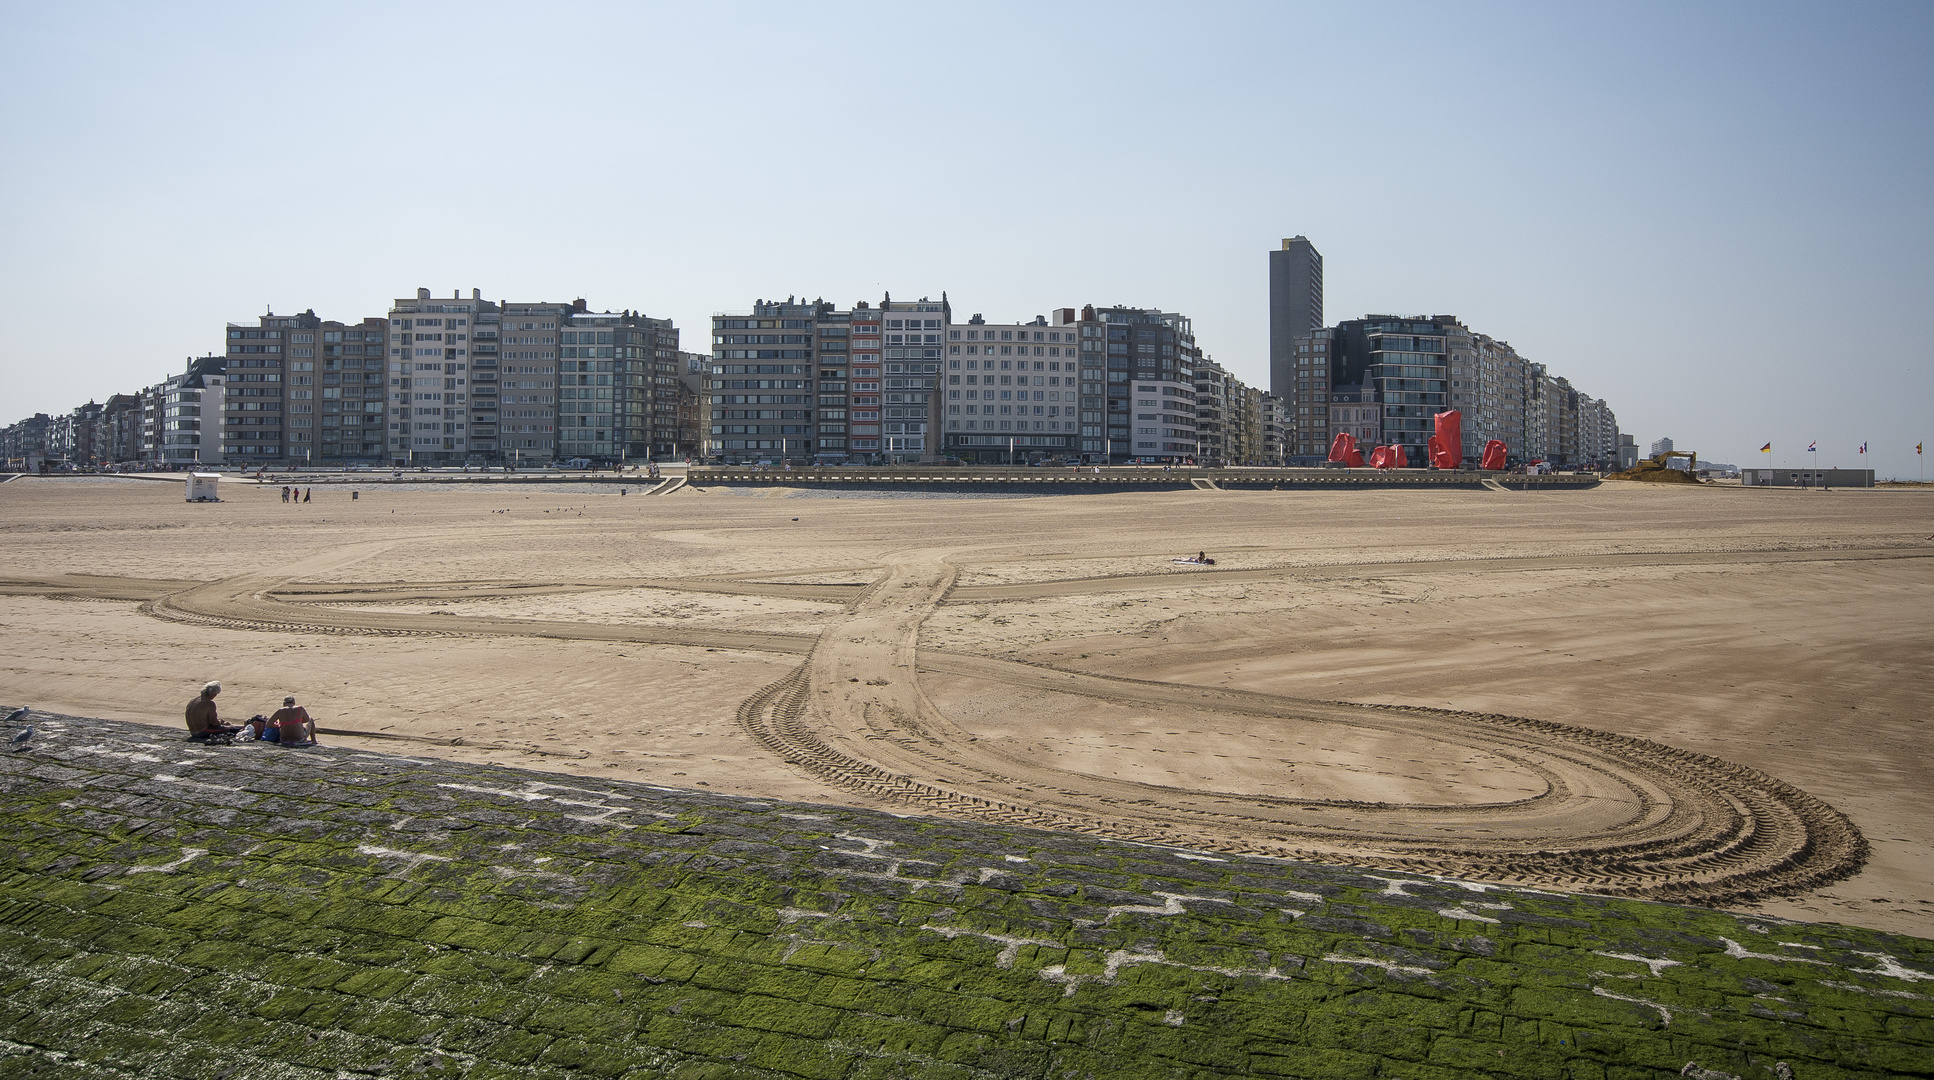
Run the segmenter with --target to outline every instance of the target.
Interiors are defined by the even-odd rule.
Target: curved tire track
[[[806,656],[803,664],[743,702],[738,722],[767,751],[831,786],[883,802],[1006,824],[1060,828],[1132,840],[1679,901],[1736,902],[1818,886],[1856,872],[1867,856],[1867,841],[1844,815],[1798,788],[1739,764],[1633,737],[1502,714],[1319,701],[1081,673],[1005,660],[917,649],[918,630],[937,605],[961,594],[947,551],[897,552],[885,575],[859,591],[842,585],[849,612],[818,636],[645,628],[530,620],[344,610],[282,599],[287,582],[379,551],[390,540],[329,551],[275,573],[196,583],[81,578],[13,582],[9,591],[145,600],[139,609],[160,619],[226,629],[367,636],[513,636],[748,649]],[[975,740],[934,706],[919,685],[922,669],[1089,699],[1145,706],[1181,706],[1424,737],[1497,754],[1545,781],[1543,793],[1510,802],[1448,806],[1289,799],[1124,781],[1065,770]],[[1242,572],[1243,578],[1353,572],[1426,572],[1711,561],[1926,557],[1922,550],[1864,549],[1808,552],[1662,553],[1529,559],[1414,561]],[[1167,574],[977,588],[976,598],[1049,595],[1172,584]],[[733,581],[727,588],[751,593],[769,584]],[[1193,573],[1191,584],[1235,578]],[[567,588],[619,586],[612,582],[560,584]]]

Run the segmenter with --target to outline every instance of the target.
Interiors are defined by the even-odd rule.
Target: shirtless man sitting
[[[285,696],[283,707],[270,716],[269,724],[277,729],[279,745],[286,747],[301,747],[317,745],[314,722],[304,708],[298,705],[294,696]]]
[[[237,726],[224,724],[220,721],[215,701],[222,688],[218,681],[210,681],[203,686],[199,696],[186,706],[186,720],[191,740],[205,742],[213,736],[228,736],[242,729]]]

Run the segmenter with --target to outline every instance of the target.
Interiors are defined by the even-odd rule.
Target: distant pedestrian
[[[302,500],[305,503],[309,502],[312,495],[313,489],[308,487],[304,492]]]
[[[284,485],[281,489],[281,498],[284,503],[290,502],[290,489],[288,485]]]

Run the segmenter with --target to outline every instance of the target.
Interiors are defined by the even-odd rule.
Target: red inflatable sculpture
[[[1393,464],[1394,468],[1408,468],[1409,464],[1405,446],[1401,444],[1394,444],[1388,448],[1392,453]]]
[[[1379,446],[1374,449],[1369,459],[1370,467],[1378,469],[1407,468],[1407,456],[1403,446],[1399,445]]]
[[[1342,463],[1351,468],[1362,468],[1365,463],[1361,452],[1358,448],[1354,437],[1347,433],[1338,433],[1334,440],[1327,461]]]
[[[1455,409],[1435,414],[1435,434],[1426,442],[1430,465],[1438,469],[1455,470],[1460,466],[1462,458],[1461,425],[1461,413]]]
[[[1507,445],[1502,441],[1493,439],[1486,443],[1480,465],[1481,469],[1489,471],[1500,471],[1506,468],[1508,451]]]

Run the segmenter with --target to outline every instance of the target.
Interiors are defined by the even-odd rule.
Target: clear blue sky
[[[796,292],[841,301],[949,293],[958,313],[1008,320],[1093,301],[1186,311],[1207,351],[1253,383],[1266,386],[1266,251],[1299,232],[1325,253],[1330,321],[1371,312],[1454,313],[1605,399],[1642,445],[1665,433],[1713,460],[1798,464],[1817,439],[1820,465],[1857,466],[1863,440],[1882,475],[1916,476],[1915,442],[1934,439],[1934,367],[1919,319],[1934,310],[1930,204],[1934,6],[1919,4],[918,5],[44,4],[5,0],[0,28],[0,423],[155,382],[267,307],[347,320],[378,314],[418,286],[515,299],[571,299],[674,318],[689,349],[705,351],[709,315]]]

